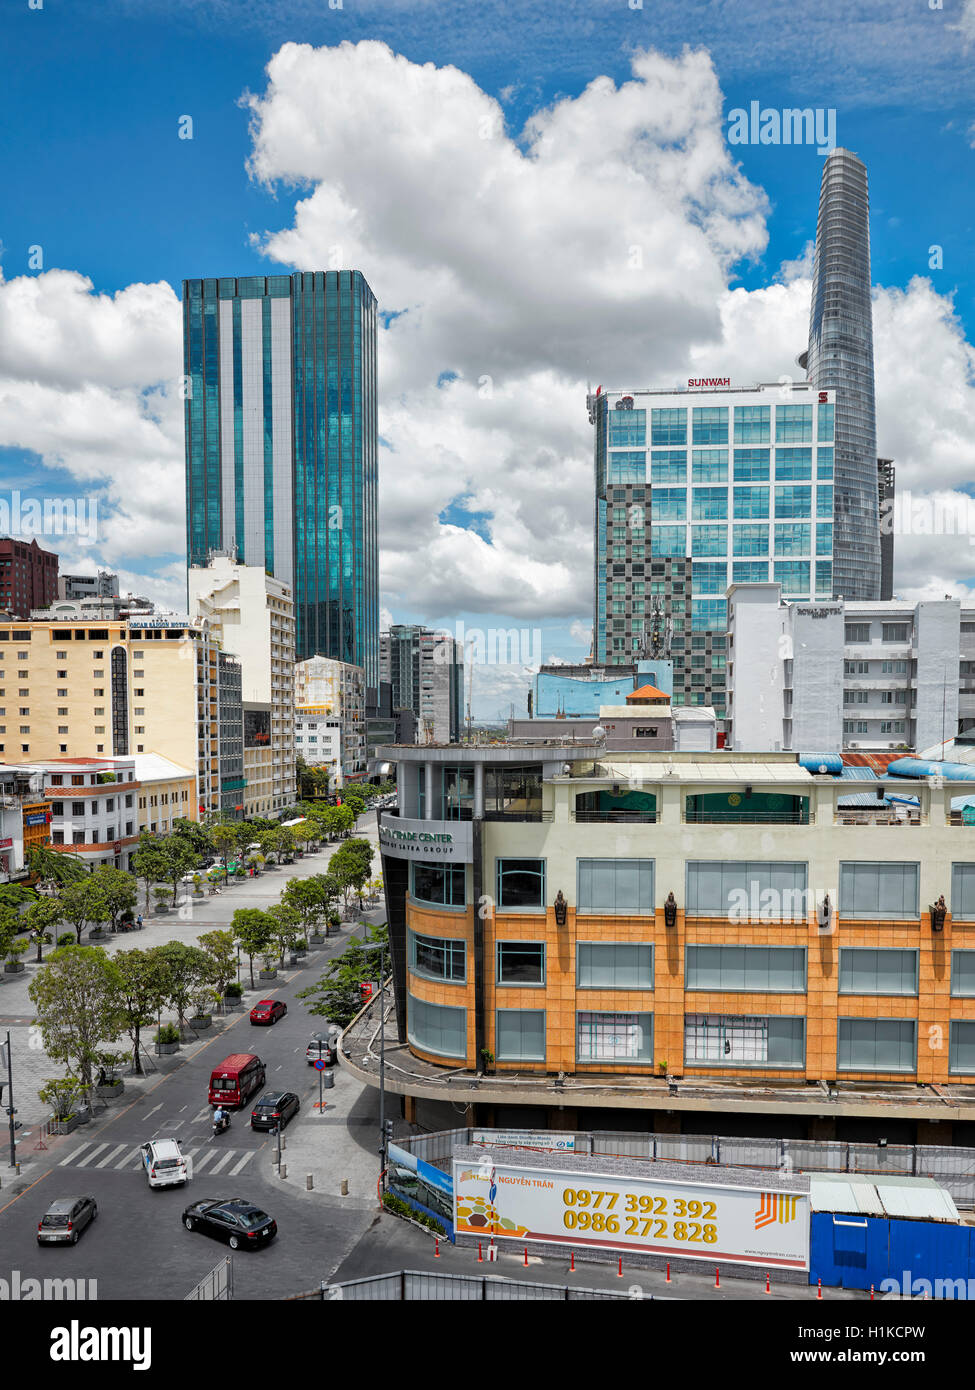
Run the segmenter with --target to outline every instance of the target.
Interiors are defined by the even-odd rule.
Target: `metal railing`
[[[771,811],[763,811],[727,814],[707,811],[684,811],[683,823],[708,824],[760,824],[807,825],[815,823],[815,814],[809,811]]]
[[[510,1280],[500,1276],[479,1276],[402,1270],[338,1283],[322,1282],[318,1289],[290,1295],[286,1301],[312,1300],[331,1301],[517,1301],[535,1300],[556,1301],[592,1300],[632,1301],[631,1293],[582,1287]]]
[[[656,812],[617,809],[615,810],[575,810],[575,819],[577,823],[656,823],[657,819]]]
[[[185,1296],[183,1301],[231,1301],[233,1297],[233,1275],[231,1257],[227,1258],[216,1266]]]
[[[498,822],[551,822],[554,817],[554,810],[512,810],[510,811],[485,811],[483,818],[485,821]]]

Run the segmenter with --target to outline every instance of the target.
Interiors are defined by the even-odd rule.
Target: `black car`
[[[76,1244],[81,1233],[97,1217],[97,1204],[92,1196],[76,1198],[61,1198],[53,1201],[38,1224],[37,1239],[39,1244],[71,1243]]]
[[[224,1200],[202,1199],[191,1204],[184,1210],[182,1221],[188,1231],[198,1230],[207,1235],[223,1240],[234,1250],[242,1248],[252,1249],[273,1239],[277,1231],[276,1222],[262,1209],[246,1199],[238,1197]]]
[[[290,1092],[268,1092],[260,1098],[251,1113],[251,1127],[255,1130],[275,1130],[280,1123],[282,1129],[300,1109],[300,1100],[297,1094]]]

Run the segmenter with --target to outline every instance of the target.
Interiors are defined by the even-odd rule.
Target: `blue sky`
[[[855,7],[833,0],[788,10],[770,0],[627,0],[551,3],[394,3],[344,0],[341,10],[315,0],[98,0],[98,4],[48,0],[36,11],[23,0],[4,11],[1,126],[6,194],[0,219],[3,278],[36,275],[30,248],[42,247],[43,271],[65,269],[89,278],[97,295],[165,280],[178,293],[183,276],[264,273],[279,266],[250,242],[292,227],[297,202],[309,194],[278,177],[268,186],[248,176],[253,113],[240,102],[244,92],[265,93],[267,63],[286,41],[322,46],[378,38],[414,64],[454,65],[503,105],[509,135],[522,149],[524,122],[562,99],[576,99],[597,76],[626,82],[635,49],[653,47],[675,61],[686,44],[708,48],[727,111],[758,99],[763,107],[806,106],[836,108],[837,142],[857,151],[868,165],[872,202],[873,279],[876,284],[904,291],[915,276],[929,277],[936,295],[950,296],[961,336],[975,339],[975,269],[971,255],[975,214],[975,85],[971,80],[975,3],[951,0],[932,10],[930,0],[866,0]],[[813,148],[748,145],[731,150],[746,179],[768,197],[766,248],[730,268],[727,284],[760,291],[812,240],[822,159]],[[27,448],[0,429],[0,487],[60,496],[79,485],[79,466],[59,467],[57,448]],[[178,548],[116,543],[109,560],[131,575],[164,576],[171,587],[182,557]],[[582,655],[586,608],[579,602],[560,615],[538,611],[546,654]],[[491,514],[483,499],[462,485],[434,511],[439,520],[487,539]],[[396,587],[387,604],[395,619],[454,619],[427,595],[418,609]],[[472,624],[510,626],[526,619],[500,599],[496,611],[455,615]],[[454,386],[455,361],[433,361],[430,386]],[[929,268],[930,245],[943,247],[943,269]],[[180,117],[192,117],[193,139],[178,139]],[[384,284],[374,283],[382,309],[405,307],[384,297]],[[603,211],[608,232],[615,214],[610,202]],[[161,360],[159,378],[180,369]]]

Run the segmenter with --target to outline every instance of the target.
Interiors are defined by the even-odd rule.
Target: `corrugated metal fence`
[[[897,1145],[736,1137],[565,1131],[573,1136],[576,1153],[700,1163],[790,1171],[878,1174],[931,1177],[948,1190],[959,1207],[975,1208],[975,1149],[957,1146]],[[396,1141],[417,1157],[447,1171],[455,1147],[472,1144],[475,1129],[458,1129],[414,1136]],[[476,1133],[493,1133],[478,1126]],[[544,1141],[544,1131],[538,1131],[538,1139]]]

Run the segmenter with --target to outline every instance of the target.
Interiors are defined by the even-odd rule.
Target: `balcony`
[[[718,814],[707,811],[686,812],[682,820],[687,824],[745,824],[768,825],[807,825],[815,823],[815,815],[807,809],[800,811],[786,811],[780,812],[764,811]]]
[[[683,823],[698,824],[808,825],[815,822],[809,798],[776,792],[753,792],[750,786],[741,791],[688,795],[685,800]]]
[[[657,817],[655,811],[638,811],[619,808],[611,810],[576,810],[575,819],[577,823],[656,823]]]

